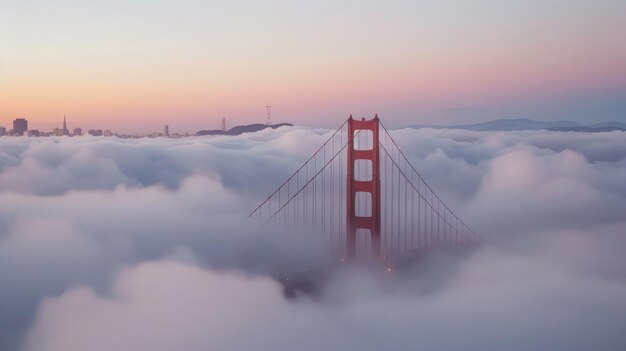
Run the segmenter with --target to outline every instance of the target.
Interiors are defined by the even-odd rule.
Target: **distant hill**
[[[461,125],[449,125],[445,126],[427,125],[419,125],[409,126],[412,128],[461,129],[477,131],[510,131],[533,130],[571,131],[582,132],[597,132],[617,130],[626,131],[626,124],[618,122],[611,122],[599,123],[587,126],[579,123],[567,121],[539,121],[528,119],[500,119],[481,123]]]
[[[590,126],[578,126],[576,127],[558,127],[550,128],[547,130],[556,131],[563,131],[568,132],[566,131],[581,132],[599,132],[622,131],[626,131],[626,128],[623,128],[615,126],[592,127]]]
[[[591,125],[590,126],[590,127],[595,128],[618,128],[625,129],[626,131],[626,123],[612,121],[610,122],[598,123]]]
[[[294,126],[289,123],[281,123],[279,124],[270,125],[260,124],[256,124],[244,125],[236,126],[226,131],[220,130],[199,130],[196,134],[200,136],[205,135],[232,135],[230,136],[240,135],[244,133],[248,133],[255,132],[269,128],[275,129],[284,126]]]

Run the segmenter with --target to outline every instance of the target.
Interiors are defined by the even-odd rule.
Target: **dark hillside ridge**
[[[511,131],[534,130],[566,131],[583,132],[589,132],[626,131],[626,123],[612,122],[598,123],[591,125],[584,125],[576,122],[566,121],[539,121],[528,119],[499,119],[481,123],[462,125],[449,125],[445,126],[429,125],[418,125],[410,126],[410,128],[460,129],[478,131]]]
[[[244,125],[236,126],[226,131],[220,130],[199,130],[196,134],[200,136],[205,135],[228,135],[233,136],[240,135],[244,133],[250,133],[260,131],[269,128],[274,129],[285,126],[294,126],[289,123],[281,123],[279,124],[268,125],[264,124],[256,124]]]

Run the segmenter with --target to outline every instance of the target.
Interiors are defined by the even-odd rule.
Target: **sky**
[[[623,351],[626,347],[626,236],[626,132],[576,133],[541,131],[484,132],[450,129],[402,129],[389,132],[410,161],[457,215],[486,240],[476,248],[459,252],[429,250],[413,262],[388,272],[379,266],[333,266],[324,237],[266,227],[260,231],[255,217],[244,223],[243,218],[309,157],[312,145],[321,145],[334,131],[304,127],[284,127],[236,136],[125,139],[97,137],[0,138],[0,349],[9,351],[216,350],[480,350]],[[322,275],[312,293],[283,294],[284,276],[306,280],[311,271]]]
[[[229,126],[265,121],[265,105],[271,101],[273,121],[320,127],[338,126],[349,114],[366,117],[377,113],[391,126],[424,123],[466,123],[498,118],[530,118],[542,120],[571,120],[581,122],[626,121],[626,26],[626,3],[622,1],[540,0],[412,1],[196,1],[192,0],[78,1],[0,0],[0,125],[9,126],[14,117],[28,118],[32,129],[49,130],[60,125],[64,114],[68,116],[69,127],[99,128],[128,133],[158,131],[167,123],[171,132],[188,132],[219,127],[224,116]]]

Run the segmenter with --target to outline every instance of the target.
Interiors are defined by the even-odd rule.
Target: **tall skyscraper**
[[[64,114],[63,125],[63,127],[61,132],[63,136],[64,135],[69,135],[69,131],[67,127],[66,118]]]
[[[163,128],[163,136],[169,136],[169,127],[168,125],[164,125]]]
[[[13,131],[14,135],[19,136],[24,135],[24,134],[28,129],[28,122],[26,119],[22,118],[16,118],[13,122]]]

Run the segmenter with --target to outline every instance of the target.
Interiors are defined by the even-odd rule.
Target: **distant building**
[[[16,118],[13,122],[13,134],[16,136],[22,136],[28,129],[28,122],[26,119],[22,118]]]
[[[0,136],[5,136],[6,134],[6,128],[1,126],[0,127]]]
[[[102,135],[106,137],[110,137],[114,134],[112,134],[111,130],[107,129],[106,131],[105,129]]]
[[[31,137],[39,137],[40,135],[40,134],[39,130],[29,130],[27,133],[28,136]]]
[[[90,129],[89,131],[88,129],[88,134],[89,134],[93,136],[102,136],[103,134],[103,133],[101,129],[93,130],[95,129]]]
[[[165,137],[169,136],[169,127],[167,124],[163,126],[163,136],[167,136]]]
[[[63,134],[63,130],[60,128],[54,128],[52,133],[54,134],[52,135],[58,136],[62,136]]]
[[[64,114],[63,125],[61,132],[62,134],[60,135],[65,135],[65,136],[69,135],[69,129],[67,127],[66,118]]]
[[[74,128],[72,135],[77,136],[81,136],[82,134],[82,129],[78,127],[76,128]]]

